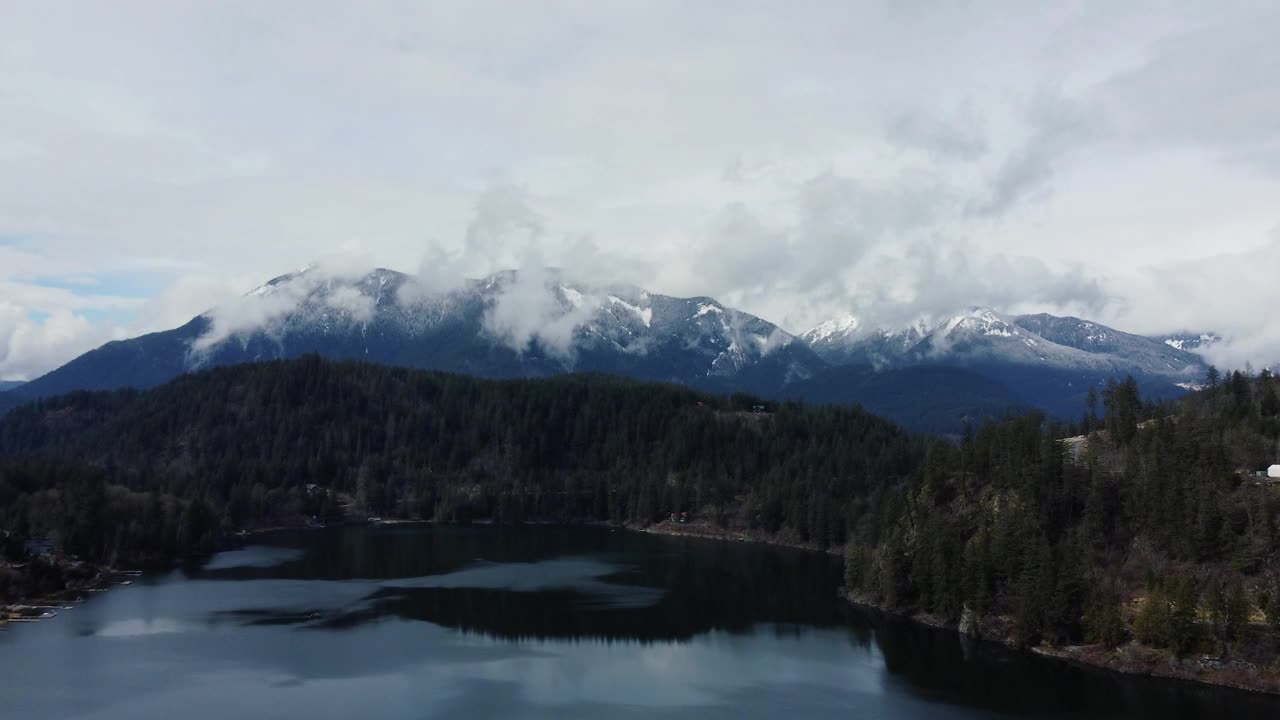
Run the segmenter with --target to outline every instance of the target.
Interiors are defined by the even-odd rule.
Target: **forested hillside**
[[[1063,440],[1068,430],[1033,415],[966,434],[961,442],[932,444],[920,472],[891,492],[851,530],[846,553],[846,583],[864,599],[896,609],[923,612],[974,631],[1009,636],[1023,645],[1093,643],[1113,648],[1132,638],[1180,656],[1198,653],[1228,656],[1259,667],[1275,662],[1280,631],[1280,484],[1258,474],[1280,458],[1280,382],[1267,373],[1255,378],[1234,372],[1221,382],[1212,370],[1209,389],[1174,403],[1142,405],[1134,382],[1109,385],[1102,397],[1101,418],[1088,411],[1080,423],[1087,435]]]
[[[59,551],[95,562],[137,566],[207,551],[239,530],[382,517],[458,522],[601,521],[645,526],[686,511],[698,525],[820,547],[846,546],[846,583],[857,598],[896,610],[927,613],[939,621],[1030,645],[1094,643],[1111,648],[1135,638],[1162,652],[1223,654],[1260,666],[1275,662],[1280,622],[1280,487],[1257,474],[1280,454],[1280,383],[1270,375],[1211,377],[1211,388],[1175,402],[1142,403],[1134,381],[1110,384],[1078,421],[1060,426],[1036,412],[967,432],[959,441],[914,437],[859,409],[766,403],[748,396],[712,397],[682,388],[594,375],[500,381],[310,358],[235,366],[184,376],[154,390],[70,394],[19,408],[0,421],[0,528],[9,561],[24,558],[26,540],[50,540]]]
[[[332,362],[311,358],[230,367],[184,376],[151,391],[80,392],[19,408],[0,423],[0,526],[29,537],[54,537],[68,552],[99,560],[134,561],[208,549],[217,537],[247,528],[321,521],[327,518],[381,516],[446,521],[606,521],[648,524],[675,512],[692,512],[726,526],[750,527],[822,546],[839,544],[870,496],[911,473],[923,447],[891,424],[858,409],[784,404],[752,412],[759,401],[747,396],[714,398],[683,388],[596,376],[500,381],[363,364]]]

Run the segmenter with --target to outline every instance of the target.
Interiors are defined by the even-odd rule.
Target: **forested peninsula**
[[[1063,423],[1032,413],[970,429],[956,439],[912,435],[858,408],[763,402],[750,396],[712,397],[685,388],[592,375],[501,381],[306,357],[295,360],[233,366],[187,375],[148,391],[81,392],[28,404],[0,418],[0,603],[58,590],[73,560],[89,567],[147,568],[205,554],[254,529],[407,518],[446,523],[598,522],[662,530],[683,513],[705,534],[759,539],[843,552],[850,598],[979,636],[1095,664],[1275,691],[1280,685],[1280,486],[1255,473],[1275,461],[1280,435],[1280,382],[1266,373],[1213,376],[1209,388],[1175,402],[1144,404],[1131,381],[1107,385],[1077,421]]]

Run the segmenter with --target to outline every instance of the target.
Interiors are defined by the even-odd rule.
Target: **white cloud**
[[[116,329],[91,322],[82,315],[66,310],[57,310],[40,319],[33,319],[23,308],[0,299],[0,379],[29,379],[109,340],[118,338],[121,334]]]
[[[571,361],[573,357],[573,339],[577,329],[591,319],[600,304],[600,299],[585,295],[579,303],[566,303],[562,298],[557,277],[548,271],[541,255],[536,249],[530,248],[519,268],[496,296],[493,304],[485,313],[483,322],[485,329],[520,353],[525,352],[536,339],[540,347],[552,354]]]
[[[1223,338],[1222,342],[1210,346],[1205,353],[1208,359],[1223,368],[1242,368],[1247,362],[1258,366],[1275,366],[1280,359],[1280,315],[1273,310],[1280,306],[1280,283],[1275,282],[1275,268],[1280,268],[1280,228],[1268,244],[1255,249],[1192,262],[1164,263],[1143,268],[1119,281],[1125,291],[1142,297],[1142,302],[1129,300],[1114,307],[1113,323],[1151,334],[1181,332],[1212,332]],[[1180,308],[1178,313],[1162,312],[1162,308]]]
[[[418,289],[436,293],[470,277],[519,265],[531,243],[547,262],[598,284],[622,280],[672,294],[708,294],[796,330],[844,312],[889,319],[936,311],[948,302],[1090,312],[1143,329],[1163,324],[1229,329],[1240,337],[1241,356],[1270,352],[1280,330],[1232,316],[1245,309],[1218,301],[1236,290],[1224,271],[1190,282],[1176,302],[1133,278],[1155,264],[1186,274],[1268,243],[1280,194],[1279,47],[1270,36],[1280,17],[1274,3],[1139,2],[1103,9],[1088,4],[1047,8],[1009,1],[965,3],[808,3],[795,7],[712,2],[567,2],[556,9],[486,0],[428,7],[389,1],[306,9],[234,0],[216,4],[21,3],[5,9],[0,84],[0,300],[21,309],[2,342],[9,348],[0,376],[39,374],[102,338],[170,326],[295,267],[359,241],[369,264],[418,271]],[[165,279],[129,290],[93,286],[105,275],[143,272]],[[287,313],[226,309],[219,333]],[[531,328],[514,314],[503,326],[518,343]]]
[[[498,270],[513,267],[515,249],[522,246],[535,247],[542,233],[542,221],[530,205],[527,192],[522,188],[506,184],[488,188],[477,195],[471,219],[463,235],[461,249],[451,250],[436,241],[429,242],[423,254],[414,282],[405,284],[400,291],[401,299],[411,302],[427,296],[442,294],[458,288],[466,278],[486,276]]]
[[[366,323],[373,319],[376,302],[374,297],[365,294],[355,287],[349,286],[341,286],[326,295],[325,300],[327,305],[331,308],[350,317],[355,323]]]
[[[269,331],[295,311],[319,288],[334,281],[359,278],[373,269],[368,258],[357,251],[332,253],[277,282],[260,286],[251,293],[228,299],[209,310],[210,328],[192,344],[192,352],[197,355],[228,338],[265,329]],[[375,300],[348,285],[320,294],[328,308],[347,314],[353,322],[368,322],[373,316]]]

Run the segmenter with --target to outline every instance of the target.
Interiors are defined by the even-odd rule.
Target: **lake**
[[[839,562],[822,554],[764,546],[582,528],[475,528],[386,526],[283,533],[255,538],[253,546],[215,556],[207,562],[111,589],[49,620],[0,631],[0,717],[27,720],[181,718],[679,718],[977,718],[981,717],[1280,718],[1280,698],[1161,680],[1120,676],[1005,649],[850,606],[838,598]]]

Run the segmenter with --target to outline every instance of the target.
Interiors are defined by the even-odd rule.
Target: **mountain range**
[[[275,278],[234,302],[199,315],[178,328],[105,344],[38,378],[0,394],[0,411],[32,399],[72,391],[155,386],[189,370],[307,354],[449,371],[485,377],[537,377],[572,372],[600,372],[681,384],[715,392],[747,392],[768,398],[861,405],[915,428],[953,432],[967,422],[1033,406],[1064,417],[1079,415],[1087,390],[1117,376],[1134,375],[1147,397],[1176,396],[1204,376],[1205,362],[1191,351],[1193,337],[1147,338],[1076,318],[1045,315],[1004,316],[989,308],[971,308],[936,322],[921,321],[902,328],[867,328],[853,316],[825,322],[798,337],[757,316],[730,308],[709,297],[677,298],[626,285],[597,285],[571,281],[557,270],[505,271],[448,288],[426,288],[413,276],[386,269],[346,277],[312,268]]]
[[[1148,397],[1171,397],[1195,386],[1208,368],[1202,357],[1167,340],[1122,332],[1084,319],[1043,314],[1004,316],[988,308],[974,307],[934,323],[920,321],[902,328],[868,328],[851,316],[823,323],[801,336],[825,360],[832,365],[869,364],[881,369],[937,364],[968,369],[1013,389],[1023,401],[1061,416],[1078,412],[1090,386],[1096,386],[1111,377],[1131,375],[1138,379]]]

